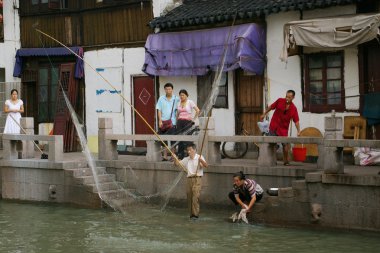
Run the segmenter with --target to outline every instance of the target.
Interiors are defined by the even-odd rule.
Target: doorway
[[[133,104],[135,108],[145,119],[150,126],[154,129],[155,121],[155,90],[154,79],[150,77],[146,76],[133,76]],[[147,125],[135,111],[133,113],[134,123],[133,127],[134,131],[134,134],[153,134]],[[146,141],[136,141],[135,144],[136,147],[146,147]]]
[[[236,134],[241,134],[241,130],[242,126],[250,135],[261,135],[260,131],[256,123],[260,120],[260,116],[263,112],[263,98],[264,76],[256,75],[244,72],[242,69],[236,70],[235,79],[236,108],[235,115],[235,124]]]
[[[378,67],[380,63],[380,46],[377,40],[372,41],[364,44],[359,47],[359,72],[360,88],[359,86],[360,94],[360,109],[362,115],[364,106],[364,95],[370,93],[380,93],[380,72],[378,71]],[[368,127],[367,132],[367,138],[372,139],[374,138],[378,140],[380,139],[380,124],[376,124],[378,125],[374,125],[374,129],[372,127]],[[373,135],[373,130],[375,131]]]

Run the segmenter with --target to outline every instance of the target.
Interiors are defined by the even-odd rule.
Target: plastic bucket
[[[293,150],[293,160],[296,161],[302,162],[306,160],[306,147],[293,147],[292,152]]]

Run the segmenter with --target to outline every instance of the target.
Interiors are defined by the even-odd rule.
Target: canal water
[[[229,212],[218,210],[202,210],[202,217],[196,221],[189,220],[186,209],[167,208],[165,212],[161,212],[158,208],[146,205],[135,206],[126,214],[103,210],[84,209],[58,205],[34,204],[24,204],[0,201],[0,252],[50,252],[102,252],[106,253],[117,252],[200,252],[296,252],[380,252],[380,233],[335,231],[270,227],[262,225],[249,225],[232,223],[228,221]]]

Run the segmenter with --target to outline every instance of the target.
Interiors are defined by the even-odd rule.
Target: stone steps
[[[98,175],[98,182],[99,184],[106,183],[115,182],[115,175],[111,174],[101,174],[103,175]],[[76,177],[76,178],[80,183],[84,185],[88,185],[95,184],[95,179],[92,175],[90,176],[84,176]]]
[[[72,173],[73,177],[77,178],[78,177],[88,176],[92,176],[93,174],[91,169],[87,167],[83,168],[67,169],[66,170],[67,172]],[[97,167],[96,170],[98,175],[106,174],[106,170],[105,167]]]
[[[133,199],[125,190],[120,187],[116,179],[114,174],[107,174],[106,167],[97,167],[96,170],[98,177],[98,187],[96,186],[92,171],[90,168],[86,168],[66,169],[66,172],[68,172],[68,176],[73,178],[73,183],[80,187],[83,187],[83,190],[87,193],[89,198],[96,198],[100,201],[102,206],[104,205],[112,208],[113,209],[121,211],[126,209]],[[135,189],[128,189],[133,192]]]
[[[84,186],[90,191],[94,193],[99,193],[99,191],[101,192],[113,190],[118,190],[119,188],[118,184],[115,182],[110,183],[106,182],[108,183],[101,183],[98,185],[99,189],[96,186],[96,184],[88,184]]]

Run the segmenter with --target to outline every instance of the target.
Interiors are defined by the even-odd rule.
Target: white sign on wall
[[[112,84],[113,88],[104,80],[100,76],[96,75],[96,80],[94,84],[95,86],[95,93],[94,95],[96,100],[95,107],[96,112],[101,113],[120,113],[122,109],[122,105],[121,101],[122,99],[119,94],[122,92],[123,74],[122,67],[110,67],[106,68],[97,68],[96,71]]]

